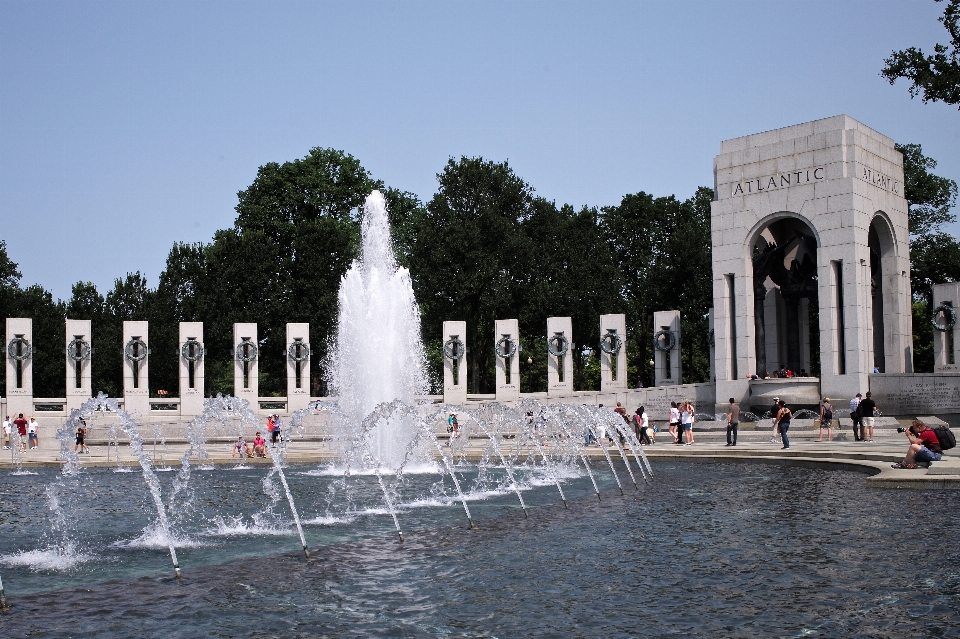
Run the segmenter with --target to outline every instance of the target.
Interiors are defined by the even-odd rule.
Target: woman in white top
[[[34,417],[31,417],[29,421],[27,429],[28,435],[29,444],[31,449],[38,449],[38,423]]]
[[[692,403],[687,402],[683,405],[683,409],[681,412],[681,421],[682,429],[686,439],[685,445],[694,445],[692,428],[694,421],[694,409]]]
[[[677,402],[671,402],[670,417],[669,430],[674,439],[675,444],[681,444],[681,435],[679,431],[680,421],[680,411]]]

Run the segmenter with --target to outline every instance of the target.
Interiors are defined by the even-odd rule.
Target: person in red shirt
[[[935,433],[920,420],[915,420],[910,427],[904,432],[911,443],[905,458],[902,462],[892,465],[893,468],[906,468],[911,469],[917,467],[917,462],[924,462],[939,461],[942,456],[942,450]]]
[[[14,423],[17,429],[20,439],[20,451],[26,451],[27,447],[27,443],[26,439],[28,422],[24,417],[22,413],[20,413]]]

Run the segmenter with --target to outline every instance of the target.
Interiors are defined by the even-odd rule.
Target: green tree
[[[616,267],[620,274],[630,333],[628,344],[628,362],[634,362],[627,371],[630,384],[652,384],[653,371],[648,363],[653,357],[653,315],[655,311],[677,309],[681,311],[682,355],[685,382],[700,382],[709,380],[709,342],[707,312],[712,304],[712,279],[710,207],[714,192],[706,187],[700,187],[692,198],[681,202],[673,196],[656,198],[643,192],[625,196],[618,206],[604,208],[602,220]]]
[[[923,102],[943,102],[960,107],[960,24],[960,0],[948,0],[944,13],[939,19],[951,36],[950,45],[935,44],[933,55],[925,55],[922,50],[912,47],[905,50],[893,52],[890,57],[884,60],[885,66],[880,74],[892,84],[902,77],[912,82],[909,91],[912,98],[921,95]]]
[[[428,204],[411,220],[413,243],[409,258],[412,280],[423,320],[423,334],[426,342],[441,340],[442,320],[466,320],[471,392],[487,393],[493,391],[494,339],[494,320],[505,317],[513,310],[518,278],[524,270],[523,258],[530,252],[521,225],[531,215],[532,189],[514,173],[507,163],[496,163],[479,158],[462,157],[458,160],[450,159],[438,177],[439,189]]]
[[[903,154],[904,180],[904,193],[909,205],[909,230],[911,234],[922,234],[934,232],[943,224],[955,222],[957,218],[949,210],[955,205],[958,191],[957,181],[932,174],[930,171],[937,166],[937,162],[923,154],[921,144],[898,144],[894,147]]]
[[[18,288],[21,274],[17,269],[18,265],[11,260],[8,255],[5,241],[0,240],[0,290],[11,288]]]
[[[359,218],[365,198],[372,190],[382,188],[382,183],[373,179],[353,156],[334,149],[312,148],[304,158],[281,164],[273,162],[260,167],[252,185],[238,194],[236,229],[243,231],[262,231],[280,246],[289,247],[294,237],[302,223],[326,218],[345,224],[354,224]]]
[[[19,266],[8,257],[5,241],[0,240],[0,321],[5,334],[5,319],[13,317],[32,318],[32,345],[35,349],[32,359],[34,397],[61,398],[65,393],[65,372],[63,360],[64,344],[64,304],[54,301],[51,293],[37,284],[21,290]],[[0,345],[5,350],[11,336],[4,334]],[[2,366],[0,372],[0,384],[5,384],[6,367]]]
[[[373,179],[356,158],[339,150],[314,148],[304,158],[281,164],[270,163],[261,167],[253,184],[238,194],[237,217],[233,234],[219,233],[211,250],[211,273],[219,289],[230,286],[219,322],[258,321],[262,348],[259,363],[264,395],[285,393],[285,322],[309,322],[311,326],[311,343],[314,356],[311,361],[312,392],[321,391],[321,366],[326,356],[327,344],[336,328],[338,284],[359,250],[359,224],[363,203],[372,190],[383,188],[382,182]]]
[[[909,207],[911,284],[914,301],[912,309],[914,345],[914,370],[921,372],[933,372],[932,330],[930,326],[931,312],[935,305],[933,297],[933,284],[960,280],[960,244],[955,237],[939,230],[942,224],[955,222],[956,216],[950,212],[956,201],[958,188],[956,181],[930,173],[936,166],[936,161],[923,155],[920,144],[895,145],[904,157],[904,195]]]
[[[574,388],[579,390],[594,389],[594,380],[586,374],[586,359],[581,356],[584,348],[597,349],[599,344],[599,315],[622,311],[622,274],[616,269],[606,237],[600,225],[598,209],[584,206],[579,212],[567,204],[558,209],[553,202],[535,197],[530,216],[522,224],[527,241],[521,269],[517,276],[518,293],[515,297],[521,333],[528,337],[534,365],[521,366],[521,387],[525,392],[546,391],[545,320],[551,316],[570,316],[573,325],[574,351]]]
[[[112,397],[120,397],[123,393],[123,362],[125,345],[123,341],[123,321],[149,321],[148,308],[152,291],[147,287],[147,281],[140,272],[126,274],[124,279],[116,279],[113,287],[104,298],[103,311],[99,325],[93,325],[93,335],[96,351],[94,355],[93,382],[94,392],[103,392]],[[150,367],[152,376],[154,357],[151,352]],[[151,341],[151,351],[156,351],[156,345]],[[151,334],[149,338],[157,327],[150,327]],[[91,295],[88,290],[85,295],[90,299]],[[151,384],[155,385],[155,380],[151,379]]]

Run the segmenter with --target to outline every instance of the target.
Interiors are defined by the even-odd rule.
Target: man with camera
[[[912,469],[917,468],[917,462],[926,462],[939,461],[942,456],[942,449],[935,433],[920,420],[914,420],[909,429],[897,428],[898,432],[905,433],[911,443],[904,460],[891,466],[898,469]]]

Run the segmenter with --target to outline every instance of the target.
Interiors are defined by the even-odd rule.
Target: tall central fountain
[[[373,191],[365,201],[361,226],[362,246],[359,259],[355,260],[343,278],[339,292],[338,329],[329,364],[331,386],[339,398],[340,409],[349,422],[359,425],[379,404],[398,400],[412,406],[417,395],[427,391],[424,351],[420,331],[420,313],[414,297],[409,271],[397,265],[393,249],[385,199],[380,191]],[[378,422],[370,437],[371,454],[386,468],[397,468],[402,464],[407,446],[416,434],[416,424],[399,417]]]

